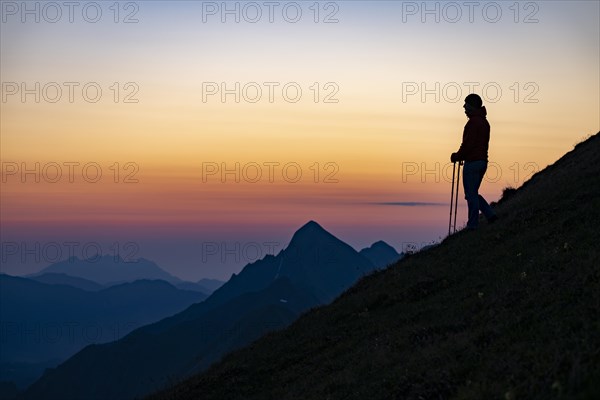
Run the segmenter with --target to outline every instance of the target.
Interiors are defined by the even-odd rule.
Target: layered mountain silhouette
[[[142,258],[131,260],[125,260],[119,256],[103,255],[86,259],[80,259],[77,257],[71,257],[63,261],[52,264],[35,274],[27,276],[29,278],[35,278],[41,275],[50,273],[55,274],[64,274],[71,277],[80,278],[95,282],[105,286],[144,279],[153,280],[161,280],[175,284],[183,282],[180,279],[170,274],[162,269],[152,261]]]
[[[213,292],[223,285],[226,282],[224,282],[220,280],[203,278],[196,282],[199,286],[203,287],[211,293]]]
[[[208,299],[162,321],[137,329],[122,339],[112,343],[89,346],[56,368],[45,372],[43,377],[28,389],[23,398],[48,399],[105,399],[109,398],[130,399],[142,396],[207,368],[228,352],[244,346],[268,332],[289,325],[308,309],[330,302],[359,279],[384,265],[376,265],[345,243],[333,236],[314,221],[310,221],[297,231],[286,248],[276,255],[268,255],[263,259],[247,265],[238,275],[234,274],[229,281],[215,291]],[[389,249],[379,245],[370,253],[379,260],[389,256]],[[379,249],[385,249],[381,255],[376,255]]]
[[[69,275],[65,273],[43,272],[37,274],[26,276],[30,279],[41,283],[66,285],[89,291],[97,291],[115,285],[128,282],[132,282],[140,279],[135,279],[132,281],[116,281],[111,279],[107,280],[110,282],[103,285],[97,282],[91,280]],[[225,283],[223,281],[212,279],[202,279],[197,282],[183,281],[176,278],[176,282],[170,282],[179,289],[184,290],[200,292],[208,296]]]
[[[96,282],[86,279],[78,277],[71,276],[64,273],[57,273],[47,272],[38,275],[30,276],[29,279],[42,283],[49,284],[54,284],[71,286],[77,288],[84,290],[91,291],[97,291],[102,289],[106,287]]]
[[[191,304],[205,299],[207,295],[197,292],[180,290],[165,281],[155,280],[140,280],[99,290],[95,283],[78,278],[46,274],[37,277],[50,283],[43,283],[30,279],[0,274],[0,322],[1,326],[0,381],[13,381],[22,387],[37,379],[46,367],[56,365],[89,344],[110,342],[122,337],[136,328],[156,321],[180,311]],[[95,289],[90,291],[55,282],[66,282]]]
[[[577,146],[554,164],[536,174],[518,190],[510,190],[495,206],[499,220],[493,224],[482,223],[478,231],[462,231],[445,239],[441,244],[410,256],[361,280],[332,304],[309,312],[286,329],[263,337],[247,347],[232,353],[206,371],[149,398],[153,400],[180,400],[371,399],[600,399],[600,256],[598,240],[600,229],[600,133]]]
[[[183,290],[189,290],[198,291],[204,293],[208,295],[212,294],[212,293],[224,284],[224,282],[219,280],[211,279],[207,279],[203,278],[197,282],[191,282],[185,281],[175,284],[176,287]]]

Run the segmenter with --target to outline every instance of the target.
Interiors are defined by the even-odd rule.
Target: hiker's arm
[[[465,143],[464,140],[459,149],[456,153],[453,154],[453,160],[451,161],[464,161],[465,148]]]
[[[470,120],[465,126],[463,134],[463,137],[461,145],[458,151],[452,155],[451,160],[452,162],[457,161],[464,161],[465,155],[474,146],[471,139],[473,136],[473,125]]]

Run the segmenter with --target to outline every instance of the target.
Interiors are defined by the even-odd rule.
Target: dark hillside
[[[500,219],[492,225],[482,224],[478,232],[459,232],[432,249],[407,257],[389,268],[364,278],[329,305],[310,311],[285,330],[269,334],[245,348],[232,353],[207,371],[151,398],[156,399],[250,400],[337,399],[600,399],[600,143],[598,133],[533,177],[510,197],[499,202],[497,209]]]

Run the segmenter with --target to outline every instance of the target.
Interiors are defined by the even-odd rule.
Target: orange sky
[[[315,219],[358,248],[383,238],[400,249],[403,242],[436,240],[446,229],[446,206],[398,207],[375,205],[387,202],[448,203],[450,153],[457,150],[465,120],[461,102],[472,86],[484,99],[492,129],[490,169],[481,191],[491,200],[496,200],[505,186],[519,186],[533,172],[553,162],[584,137],[597,132],[600,126],[598,2],[537,2],[536,23],[524,23],[525,8],[517,18],[507,7],[500,21],[491,23],[476,12],[475,21],[437,22],[403,15],[401,5],[390,2],[339,2],[338,23],[315,23],[308,9],[299,23],[261,21],[257,24],[209,19],[203,24],[200,2],[158,2],[140,3],[136,24],[114,23],[109,9],[100,22],[24,22],[8,14],[2,25],[2,86],[0,155],[2,163],[1,217],[4,240],[49,240],[36,234],[54,227],[64,237],[95,236],[82,227],[99,226],[98,235],[107,238],[129,233],[130,240],[144,242],[147,227],[165,227],[172,234],[204,230],[204,239],[244,231],[239,241],[269,235],[282,241],[307,220]],[[148,246],[148,258],[158,259],[186,277],[226,275],[240,266],[228,266],[225,272],[189,272],[183,258],[169,258],[172,248],[157,249],[157,241]],[[239,81],[239,104],[232,93],[221,98],[221,82],[231,91]],[[221,177],[222,166],[234,170],[239,165],[239,183],[233,172]],[[23,168],[33,169],[39,163],[38,184],[33,173],[23,175]],[[89,101],[98,86],[103,91],[96,102]],[[297,102],[290,101],[298,87],[303,91]],[[23,266],[2,264],[12,272]],[[262,97],[255,103],[256,88],[262,89]],[[56,178],[56,164],[62,167],[61,179]],[[23,85],[33,91],[21,98]],[[210,96],[206,90],[217,87],[220,92]],[[99,166],[103,176],[92,183]],[[53,103],[59,86],[63,97]],[[269,81],[275,91],[269,100]],[[74,85],[72,102],[68,85]]]

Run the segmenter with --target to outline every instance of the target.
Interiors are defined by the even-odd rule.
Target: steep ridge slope
[[[462,231],[448,238],[440,245],[402,260],[389,268],[364,278],[329,305],[308,312],[285,330],[268,334],[247,347],[232,353],[206,371],[151,397],[155,399],[257,399],[498,399],[585,399],[600,398],[600,278],[600,133],[577,146],[558,161],[535,175],[511,196],[495,206],[500,219],[492,225],[483,224],[478,232]]]

